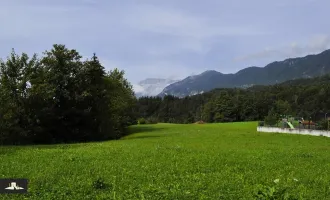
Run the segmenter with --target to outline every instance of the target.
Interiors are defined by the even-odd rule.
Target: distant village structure
[[[263,125],[258,124],[257,131],[260,132],[278,133],[299,134],[306,135],[321,136],[330,137],[330,130],[329,132],[330,124],[330,117],[326,117],[327,113],[324,119],[327,123],[327,130],[320,130],[317,123],[313,122],[311,119],[307,120],[302,119],[304,118],[285,117],[281,118],[278,123],[274,126],[269,126],[262,124]]]

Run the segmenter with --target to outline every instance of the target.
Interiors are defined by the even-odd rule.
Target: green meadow
[[[25,195],[0,195],[0,199],[90,199],[181,199],[283,199],[330,199],[330,138],[320,137],[256,132],[257,122],[246,122],[244,123],[202,124],[179,125],[171,124],[139,125],[130,127],[131,134],[117,141],[112,141],[89,143],[54,145],[14,146],[0,147],[0,178],[29,178],[29,193]]]

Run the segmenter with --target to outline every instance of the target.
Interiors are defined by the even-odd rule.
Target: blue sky
[[[91,56],[94,51],[107,69],[118,68],[126,71],[126,77],[134,84],[146,78],[173,78],[178,79],[212,69],[225,73],[234,73],[243,68],[250,66],[263,66],[272,61],[309,54],[318,53],[330,47],[330,25],[329,0],[226,0],[80,0],[0,0],[0,57],[4,59],[14,47],[17,52],[40,53],[50,49],[54,43],[66,44],[68,48],[75,48],[84,56]]]

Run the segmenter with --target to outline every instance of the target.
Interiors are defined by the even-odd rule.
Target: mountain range
[[[272,62],[264,67],[258,67],[254,66],[246,68],[232,74],[224,74],[214,70],[209,70],[197,75],[188,77],[180,81],[174,82],[165,87],[162,92],[159,93],[158,96],[173,95],[179,97],[183,97],[197,94],[209,91],[216,88],[232,88],[236,87],[241,88],[246,88],[255,85],[270,85],[300,78],[310,78],[324,75],[330,73],[330,50],[326,50],[321,53],[313,55],[308,55],[304,57],[295,58],[291,58],[281,61]]]

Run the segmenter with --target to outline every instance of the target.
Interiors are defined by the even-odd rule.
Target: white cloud
[[[272,57],[280,57],[285,58],[303,56],[309,54],[315,54],[330,48],[330,35],[316,35],[309,39],[309,42],[305,43],[298,44],[297,42],[293,42],[290,44],[278,47],[268,48],[266,48],[262,51],[243,56],[235,58],[235,61],[243,61],[250,60],[267,58]]]
[[[141,86],[137,84],[133,84],[133,89],[135,93],[143,93],[144,92],[144,88]]]
[[[175,80],[180,80],[184,78],[188,75],[192,73],[198,74],[206,70],[202,67],[197,69],[193,69],[188,66],[183,65],[175,62],[174,61],[162,60],[155,61],[135,64],[128,62],[112,61],[103,59],[100,59],[101,64],[108,70],[116,68],[120,69],[125,71],[125,77],[133,83],[137,83],[145,78],[161,78]]]
[[[246,55],[236,59],[241,61],[252,60],[258,62],[265,57],[272,62],[274,57],[285,57],[320,51],[328,47],[330,37],[322,35],[317,36],[308,43],[296,38],[323,32],[328,34],[330,30],[326,23],[327,13],[329,1],[323,0],[307,4],[308,0],[294,0],[290,1],[282,0],[270,2],[259,0],[244,1],[238,0],[229,1],[207,0],[170,0],[162,1],[146,0],[130,1],[84,0],[60,0],[56,1],[32,0],[1,0],[0,5],[0,42],[2,46],[0,50],[0,57],[5,57],[12,48],[31,54],[35,52],[39,53],[50,48],[52,44],[57,43],[66,44],[68,48],[74,48],[90,57],[95,51],[108,71],[116,67],[125,71],[128,79],[133,83],[146,78],[169,78],[180,79],[193,73],[197,74],[208,68],[221,68],[222,72],[230,72],[235,68],[247,66],[245,63],[232,62],[233,56],[239,54]],[[270,47],[259,52],[266,45]],[[285,5],[278,9],[278,4]],[[257,49],[255,53],[250,49]],[[283,42],[285,45],[277,45]]]
[[[129,8],[127,13],[122,20],[126,24],[136,30],[145,31],[182,37],[190,37],[194,39],[204,39],[212,37],[223,36],[231,36],[254,35],[259,35],[270,34],[267,31],[261,30],[256,27],[245,25],[240,24],[239,26],[235,25],[231,25],[223,20],[219,20],[215,19],[197,16],[193,16],[178,10],[170,9],[164,9],[160,7],[149,5],[143,5],[139,4],[139,5]]]

